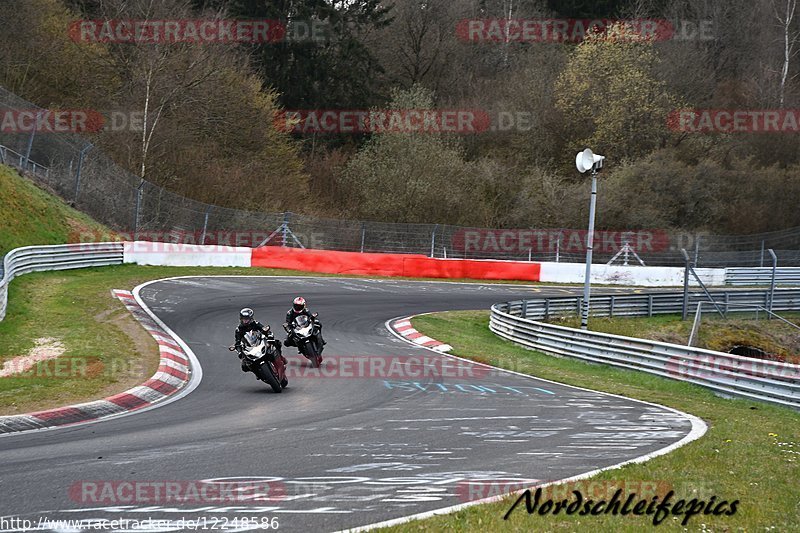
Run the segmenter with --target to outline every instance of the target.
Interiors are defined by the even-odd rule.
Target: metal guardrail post
[[[523,318],[527,318],[528,302],[528,300],[523,300],[522,303],[521,315],[519,315]]]
[[[611,295],[610,300],[610,317],[614,318],[615,302],[615,296],[613,295]]]
[[[548,320],[549,318],[550,300],[549,298],[545,298],[544,320]]]
[[[434,257],[435,243],[435,236],[439,225],[437,224],[436,224],[432,232],[431,237],[431,242],[430,257],[432,258]]]
[[[771,282],[770,289],[769,304],[766,309],[771,313],[773,309],[774,294],[776,283],[777,256],[771,247],[768,251],[772,258],[773,262]],[[771,319],[771,315],[768,313],[768,320]]]
[[[688,254],[685,249],[681,249],[681,252],[684,258],[685,263],[684,270],[683,295],[682,314],[682,320],[684,321],[687,319],[688,313],[689,291],[688,293],[689,277],[689,271],[690,267]]]
[[[361,241],[360,252],[364,254],[365,245],[366,225],[362,221],[361,228]]]
[[[652,294],[648,294],[648,317],[652,317],[653,315],[653,296]]]

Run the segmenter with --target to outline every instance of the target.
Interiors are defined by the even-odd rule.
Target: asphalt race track
[[[144,302],[193,349],[203,368],[202,382],[190,395],[157,409],[96,424],[0,438],[0,515],[34,520],[171,520],[173,525],[158,524],[144,529],[174,532],[182,519],[199,519],[229,530],[260,529],[258,523],[243,527],[235,518],[277,519],[281,531],[332,531],[367,525],[454,505],[492,494],[492,487],[566,478],[655,452],[684,439],[694,428],[689,418],[665,408],[503,372],[488,371],[407,343],[386,330],[386,320],[424,312],[463,309],[487,309],[491,303],[549,293],[559,295],[579,289],[325,278],[255,277],[215,277],[158,281],[140,290]],[[291,371],[289,388],[280,395],[239,368],[238,359],[224,348],[231,343],[239,307],[249,306],[283,338],[282,323],[292,297],[303,294],[312,310],[320,313],[327,342],[323,376],[314,375],[307,360],[285,347]],[[230,481],[260,488],[255,497],[234,502],[123,500],[104,490],[127,481],[217,485]],[[416,378],[422,365],[433,370]],[[370,362],[356,372],[358,360]],[[407,373],[387,373],[391,367]]]

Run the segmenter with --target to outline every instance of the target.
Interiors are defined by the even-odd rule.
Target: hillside
[[[61,244],[75,241],[80,233],[94,232],[109,234],[109,230],[86,215],[72,208],[59,198],[41,189],[10,167],[0,164],[0,257],[15,247],[39,244]]]

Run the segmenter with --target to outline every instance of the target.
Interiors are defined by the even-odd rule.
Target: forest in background
[[[800,225],[800,134],[696,134],[676,132],[667,126],[667,115],[677,109],[794,109],[798,107],[797,56],[800,16],[791,9],[797,0],[439,0],[180,0],[168,3],[149,0],[12,0],[0,4],[0,85],[44,108],[138,111],[146,118],[144,131],[100,131],[91,140],[130,172],[182,195],[221,206],[395,222],[422,222],[487,227],[584,227],[590,187],[574,167],[574,153],[588,146],[607,157],[598,199],[598,229],[659,228],[743,235]],[[75,42],[69,35],[70,23],[82,19],[201,19],[325,20],[329,33],[325,41],[303,40],[253,44],[147,44]],[[294,134],[277,127],[273,116],[283,109],[482,109],[493,115],[518,112],[534,118],[530,128],[472,134]],[[592,36],[579,43],[521,42],[465,42],[456,31],[461,20],[494,19],[663,19],[705,24],[713,38],[686,37],[665,40],[615,39],[612,34]]]

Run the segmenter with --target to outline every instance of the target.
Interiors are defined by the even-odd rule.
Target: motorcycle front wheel
[[[282,387],[277,378],[274,371],[271,367],[271,364],[267,362],[261,365],[258,369],[258,375],[260,379],[270,385],[275,393],[282,393]]]
[[[308,353],[309,358],[311,361],[314,368],[319,368],[321,365],[321,357],[317,348],[316,344],[312,341],[306,344],[306,349]]]

